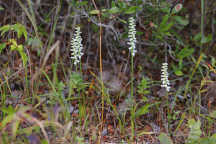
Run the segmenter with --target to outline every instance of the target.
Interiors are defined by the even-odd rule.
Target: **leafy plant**
[[[168,136],[166,135],[168,134],[162,133],[161,133],[158,138],[159,138],[161,144],[173,144],[173,143],[170,137]]]
[[[187,46],[185,47],[178,52],[177,53],[177,57],[179,61],[178,63],[178,67],[177,67],[174,65],[172,65],[172,67],[174,71],[174,73],[178,76],[182,76],[183,74],[182,70],[183,68],[183,59],[192,55],[194,51],[194,48],[189,48],[191,47]]]
[[[75,94],[76,91],[80,91],[84,89],[85,87],[86,89],[87,84],[85,84],[80,74],[76,72],[75,72],[71,74],[69,84],[69,93],[71,94]]]
[[[0,28],[1,34],[2,37],[6,32],[13,31],[15,31],[17,33],[17,37],[20,38],[22,37],[20,36],[24,36],[25,40],[27,40],[27,32],[25,26],[21,24],[17,23],[18,24],[10,25],[5,25]]]
[[[24,53],[24,48],[22,44],[17,44],[17,41],[14,39],[9,39],[7,42],[0,44],[0,54],[4,48],[8,45],[10,46],[10,50],[13,51],[17,51],[20,55],[22,59],[23,65],[24,66],[26,65],[28,57],[27,56],[25,52]],[[5,25],[0,28],[1,36],[5,35],[5,33],[11,31],[15,31],[17,33],[17,37],[20,38],[22,37],[20,36],[24,36],[25,40],[27,40],[27,32],[25,28],[22,24],[16,23],[18,24],[10,25]]]
[[[10,39],[9,41],[10,45],[10,49],[11,51],[15,51],[19,52],[19,53],[21,57],[23,62],[23,66],[26,66],[27,60],[28,58],[25,52],[24,51],[23,45],[22,44],[18,45],[15,39]]]
[[[144,76],[141,81],[138,85],[137,88],[139,89],[137,90],[138,94],[145,95],[145,94],[149,94],[151,92],[147,89],[151,86],[149,86],[149,82]]]
[[[201,127],[201,123],[200,120],[196,121],[194,119],[190,119],[188,122],[188,125],[190,129],[190,133],[189,134],[187,142],[188,140],[188,144],[193,144],[197,143],[197,142],[199,139],[202,133],[200,127]]]

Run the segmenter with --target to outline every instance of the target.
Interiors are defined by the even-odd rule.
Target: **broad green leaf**
[[[162,28],[166,26],[169,18],[169,15],[164,15],[166,16],[163,16],[162,22],[161,22],[159,27]]]
[[[42,46],[43,44],[38,38],[34,37],[35,38],[30,38],[27,40],[27,44],[31,46],[33,47],[31,48],[38,48]]]
[[[88,1],[78,1],[76,4],[77,7],[82,6],[84,6],[88,4]]]
[[[23,52],[23,45],[18,45],[17,48],[18,53],[19,52]]]
[[[25,26],[21,24],[18,23],[12,26],[15,32],[16,30],[18,38],[21,38],[22,34],[25,38],[26,41],[27,39],[27,32]]]
[[[0,7],[0,11],[3,11],[4,9],[1,5]]]
[[[184,59],[184,58],[189,56],[193,54],[194,50],[193,48],[186,47],[184,48],[177,54],[177,58],[180,59]]]
[[[127,21],[123,20],[124,19],[119,19],[119,21],[125,24],[127,24]]]
[[[197,33],[199,34],[196,34],[193,38],[194,41],[200,41],[202,37],[201,33]]]
[[[138,8],[137,6],[132,6],[130,7],[124,11],[126,15],[127,14],[131,14],[135,13]]]
[[[195,141],[199,140],[200,137],[202,133],[200,127],[201,127],[201,123],[200,120],[196,121],[194,119],[190,119],[188,122],[188,125],[190,129],[190,132],[188,138],[188,142],[190,143],[197,142]]]
[[[22,33],[25,39],[26,41],[27,39],[27,33],[26,28],[22,25],[20,25],[20,30]]]
[[[119,13],[120,11],[118,7],[113,7],[107,11],[112,14]]]
[[[7,107],[1,107],[1,111],[9,115],[12,114],[14,114],[16,111],[11,105]]]
[[[170,137],[168,136],[166,135],[168,134],[162,133],[161,133],[158,138],[159,138],[161,144],[173,144],[173,143]]]
[[[100,12],[99,10],[98,10],[93,10],[88,13],[94,15],[101,13]]]
[[[116,2],[112,1],[111,6],[114,7],[116,6]]]
[[[165,25],[162,25],[159,30],[162,32],[167,32],[174,24],[174,22],[171,22]]]
[[[181,70],[177,69],[174,71],[175,75],[180,76],[184,75],[184,74]]]
[[[0,43],[0,54],[5,47],[6,47],[6,43],[2,43],[1,45]]]
[[[9,25],[5,25],[0,28],[1,34],[1,36],[5,35],[3,34],[7,32],[11,29],[11,26]]]
[[[184,17],[178,16],[174,16],[175,21],[179,24],[185,26],[189,24],[189,20],[182,18]]]
[[[204,36],[203,38],[202,36],[201,43],[204,44],[212,41],[212,35],[211,34],[206,37]]]
[[[216,110],[211,112],[210,113],[209,115],[213,118],[216,118]]]
[[[214,134],[210,137],[210,142],[213,144],[215,144],[216,142],[216,133]]]
[[[15,114],[11,114],[7,116],[6,116],[1,123],[0,129],[4,128],[6,125],[14,120]]]
[[[138,117],[145,114],[149,112],[149,107],[153,106],[150,104],[145,104],[145,105],[138,109],[136,112],[135,116]]]
[[[25,67],[28,59],[27,55],[23,52],[20,52],[21,57],[23,62],[23,64]]]
[[[142,100],[143,102],[147,102],[148,100],[148,98],[144,96],[143,95]]]
[[[46,141],[48,140],[43,139],[41,142],[41,144],[50,144]]]

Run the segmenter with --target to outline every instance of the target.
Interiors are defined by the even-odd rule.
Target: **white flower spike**
[[[167,73],[168,67],[168,63],[164,63],[162,64],[161,73],[161,83],[162,81],[161,87],[167,88],[166,89],[168,93],[169,92],[171,87],[170,88],[170,83],[168,79],[168,71]]]
[[[128,34],[129,40],[128,44],[130,45],[129,49],[133,57],[134,56],[135,56],[136,51],[137,53],[136,48],[136,30],[135,26],[136,28],[135,19],[132,17],[130,17],[129,20],[129,30]]]
[[[83,50],[82,40],[81,36],[80,27],[76,27],[75,29],[75,33],[71,40],[71,59],[73,60],[73,64],[76,65],[79,63],[80,63],[82,55],[83,55],[82,48]]]

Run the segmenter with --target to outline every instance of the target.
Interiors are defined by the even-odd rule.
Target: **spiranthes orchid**
[[[71,50],[70,48],[71,52],[71,58],[73,62],[74,65],[78,65],[76,64],[80,63],[82,55],[83,55],[82,48],[83,50],[82,39],[81,34],[80,27],[76,27],[75,29],[75,33],[71,40]]]
[[[161,73],[161,83],[162,81],[161,87],[167,88],[166,89],[166,91],[169,92],[171,87],[170,88],[170,83],[168,77],[168,62],[167,64],[166,62],[162,64]]]
[[[135,26],[136,28],[135,19],[132,17],[130,17],[129,20],[129,27],[128,36],[129,40],[128,44],[130,45],[129,49],[130,51],[132,56],[134,57],[137,51],[136,50],[136,30]]]

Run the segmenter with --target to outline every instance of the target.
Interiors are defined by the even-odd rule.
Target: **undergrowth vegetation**
[[[216,33],[216,0],[112,0],[45,0],[41,1],[23,0],[0,1],[0,124],[0,144],[53,144],[116,143],[161,144],[216,144]]]

